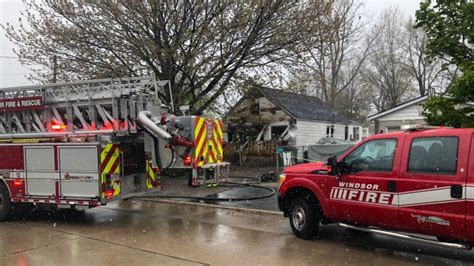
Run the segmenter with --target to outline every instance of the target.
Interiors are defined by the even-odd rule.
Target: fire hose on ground
[[[227,181],[225,182],[221,182],[220,186],[245,187],[251,187],[263,190],[268,192],[266,194],[254,196],[232,197],[225,198],[213,197],[192,196],[178,195],[169,195],[151,194],[147,192],[136,194],[132,194],[126,197],[122,198],[123,200],[134,199],[179,199],[205,201],[209,201],[222,202],[226,201],[230,202],[235,201],[245,201],[261,199],[268,198],[274,196],[276,192],[274,188],[259,185],[250,183],[229,182]]]

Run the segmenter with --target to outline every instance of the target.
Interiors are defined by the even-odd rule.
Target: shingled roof
[[[282,109],[296,119],[312,121],[326,121],[347,124],[354,124],[354,122],[342,115],[340,115],[330,106],[317,97],[294,93],[262,87],[256,88],[271,102]]]

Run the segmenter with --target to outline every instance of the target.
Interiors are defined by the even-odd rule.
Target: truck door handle
[[[450,194],[452,198],[457,198],[461,199],[463,195],[463,190],[462,192],[463,187],[460,185],[452,185],[451,188]]]
[[[396,181],[391,181],[393,180],[389,181],[388,182],[388,192],[396,192]]]

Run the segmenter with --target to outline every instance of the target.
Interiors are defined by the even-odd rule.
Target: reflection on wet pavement
[[[322,227],[321,238],[313,241],[300,240],[293,236],[287,221],[282,216],[241,212],[212,208],[134,200],[131,200],[81,212],[67,212],[51,213],[44,211],[21,215],[8,222],[0,223],[0,265],[72,265],[135,264],[139,265],[162,264],[270,264],[274,265],[317,264],[398,264],[472,264],[474,260],[473,252],[443,249],[340,228],[332,225]]]

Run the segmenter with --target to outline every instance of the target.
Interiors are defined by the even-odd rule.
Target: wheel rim
[[[304,227],[306,219],[305,218],[305,213],[303,208],[299,206],[296,206],[293,210],[292,216],[293,224],[298,231],[301,231]]]
[[[3,207],[4,200],[3,195],[0,195],[0,209],[4,208]]]

